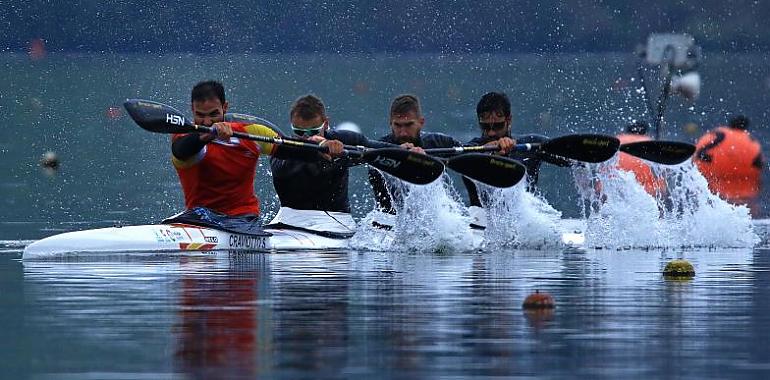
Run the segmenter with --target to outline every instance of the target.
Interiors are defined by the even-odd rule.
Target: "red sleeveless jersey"
[[[183,161],[172,156],[172,161],[177,171],[184,192],[186,208],[205,207],[220,213],[233,216],[248,214],[259,215],[259,201],[254,192],[254,182],[258,159],[261,153],[272,154],[275,145],[267,143],[259,143],[249,140],[233,137],[227,142],[216,140],[209,142],[197,155]],[[266,126],[257,124],[230,123],[234,131],[269,137],[274,137],[278,134]],[[173,135],[172,139],[180,138],[186,134]]]

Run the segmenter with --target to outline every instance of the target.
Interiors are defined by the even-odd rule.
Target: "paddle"
[[[504,188],[516,185],[526,175],[526,167],[514,160],[504,157],[478,153],[469,153],[449,158],[446,163],[447,167],[471,179],[473,179],[491,186]]]
[[[618,139],[612,136],[596,134],[577,134],[558,137],[549,140],[543,143],[517,144],[512,151],[538,151],[557,156],[568,158],[573,160],[594,163],[602,162],[608,160],[616,154],[620,143]],[[426,149],[425,152],[429,154],[447,154],[456,153],[497,151],[500,149],[495,146],[469,146],[465,147]]]
[[[658,140],[651,140],[647,141],[641,141],[620,145],[620,151],[649,161],[667,165],[674,165],[682,163],[691,157],[694,153],[696,149],[695,145],[683,142]]]
[[[446,166],[464,176],[494,187],[510,187],[515,185],[523,178],[526,173],[526,167],[520,163],[510,158],[477,153],[470,153],[453,157],[445,160]],[[367,150],[368,148],[361,146],[355,146],[345,145],[345,148],[352,152],[358,151],[365,152],[364,154],[381,151],[388,149],[408,151],[395,144],[391,144],[392,148],[383,148]],[[499,150],[498,147],[493,150]]]
[[[368,164],[405,181],[417,184],[426,184],[435,180],[443,173],[444,167],[441,161],[435,158],[401,149],[386,148],[367,151],[366,152],[346,151],[349,155],[360,157]],[[132,119],[142,128],[151,132],[168,134],[185,133],[212,133],[212,128],[194,124],[179,111],[164,104],[146,100],[128,99],[124,105]],[[250,140],[314,150],[321,152],[328,152],[327,148],[314,143],[277,137],[259,136],[241,132],[233,132],[234,136]]]

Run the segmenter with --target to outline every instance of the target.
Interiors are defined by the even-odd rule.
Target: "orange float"
[[[724,199],[734,203],[746,203],[758,197],[761,185],[761,172],[763,161],[760,144],[746,130],[742,129],[721,126],[708,132],[697,141],[694,160],[698,168],[707,180],[711,191],[719,195]]]

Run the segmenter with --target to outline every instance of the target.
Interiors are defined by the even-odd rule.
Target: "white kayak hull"
[[[42,239],[29,244],[24,250],[23,259],[30,260],[103,253],[112,254],[150,255],[161,253],[183,254],[212,251],[240,251],[263,252],[286,251],[332,251],[350,249],[350,238],[334,238],[304,230],[264,228],[271,236],[257,236],[234,233],[203,227],[184,224],[159,224],[104,228],[63,233]],[[566,224],[562,237],[562,243],[568,246],[581,247],[584,241],[580,221],[573,220]],[[483,239],[484,230],[472,230],[479,240]]]
[[[336,250],[348,248],[349,239],[328,237],[300,230],[276,229],[264,229],[273,236],[257,236],[234,233],[203,227],[181,224],[169,224],[167,225],[145,225],[105,228],[64,233],[35,241],[26,247],[23,254],[23,259],[47,258],[66,255],[76,255],[80,253],[141,253],[176,252],[181,253],[199,251],[251,251],[266,252],[288,250]]]

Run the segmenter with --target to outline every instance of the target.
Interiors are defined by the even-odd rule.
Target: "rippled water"
[[[662,251],[503,251],[488,253],[419,254],[358,252],[213,255],[133,259],[117,256],[97,261],[20,262],[18,247],[7,244],[0,258],[3,296],[0,300],[2,362],[0,371],[10,378],[322,378],[429,378],[517,376],[568,377],[578,376],[711,377],[760,376],[770,370],[770,356],[766,349],[770,319],[770,253],[766,250]],[[536,290],[552,294],[558,306],[552,313],[528,314],[521,309],[522,299]],[[698,274],[689,281],[664,280],[660,272],[669,260],[684,257],[693,263]]]

